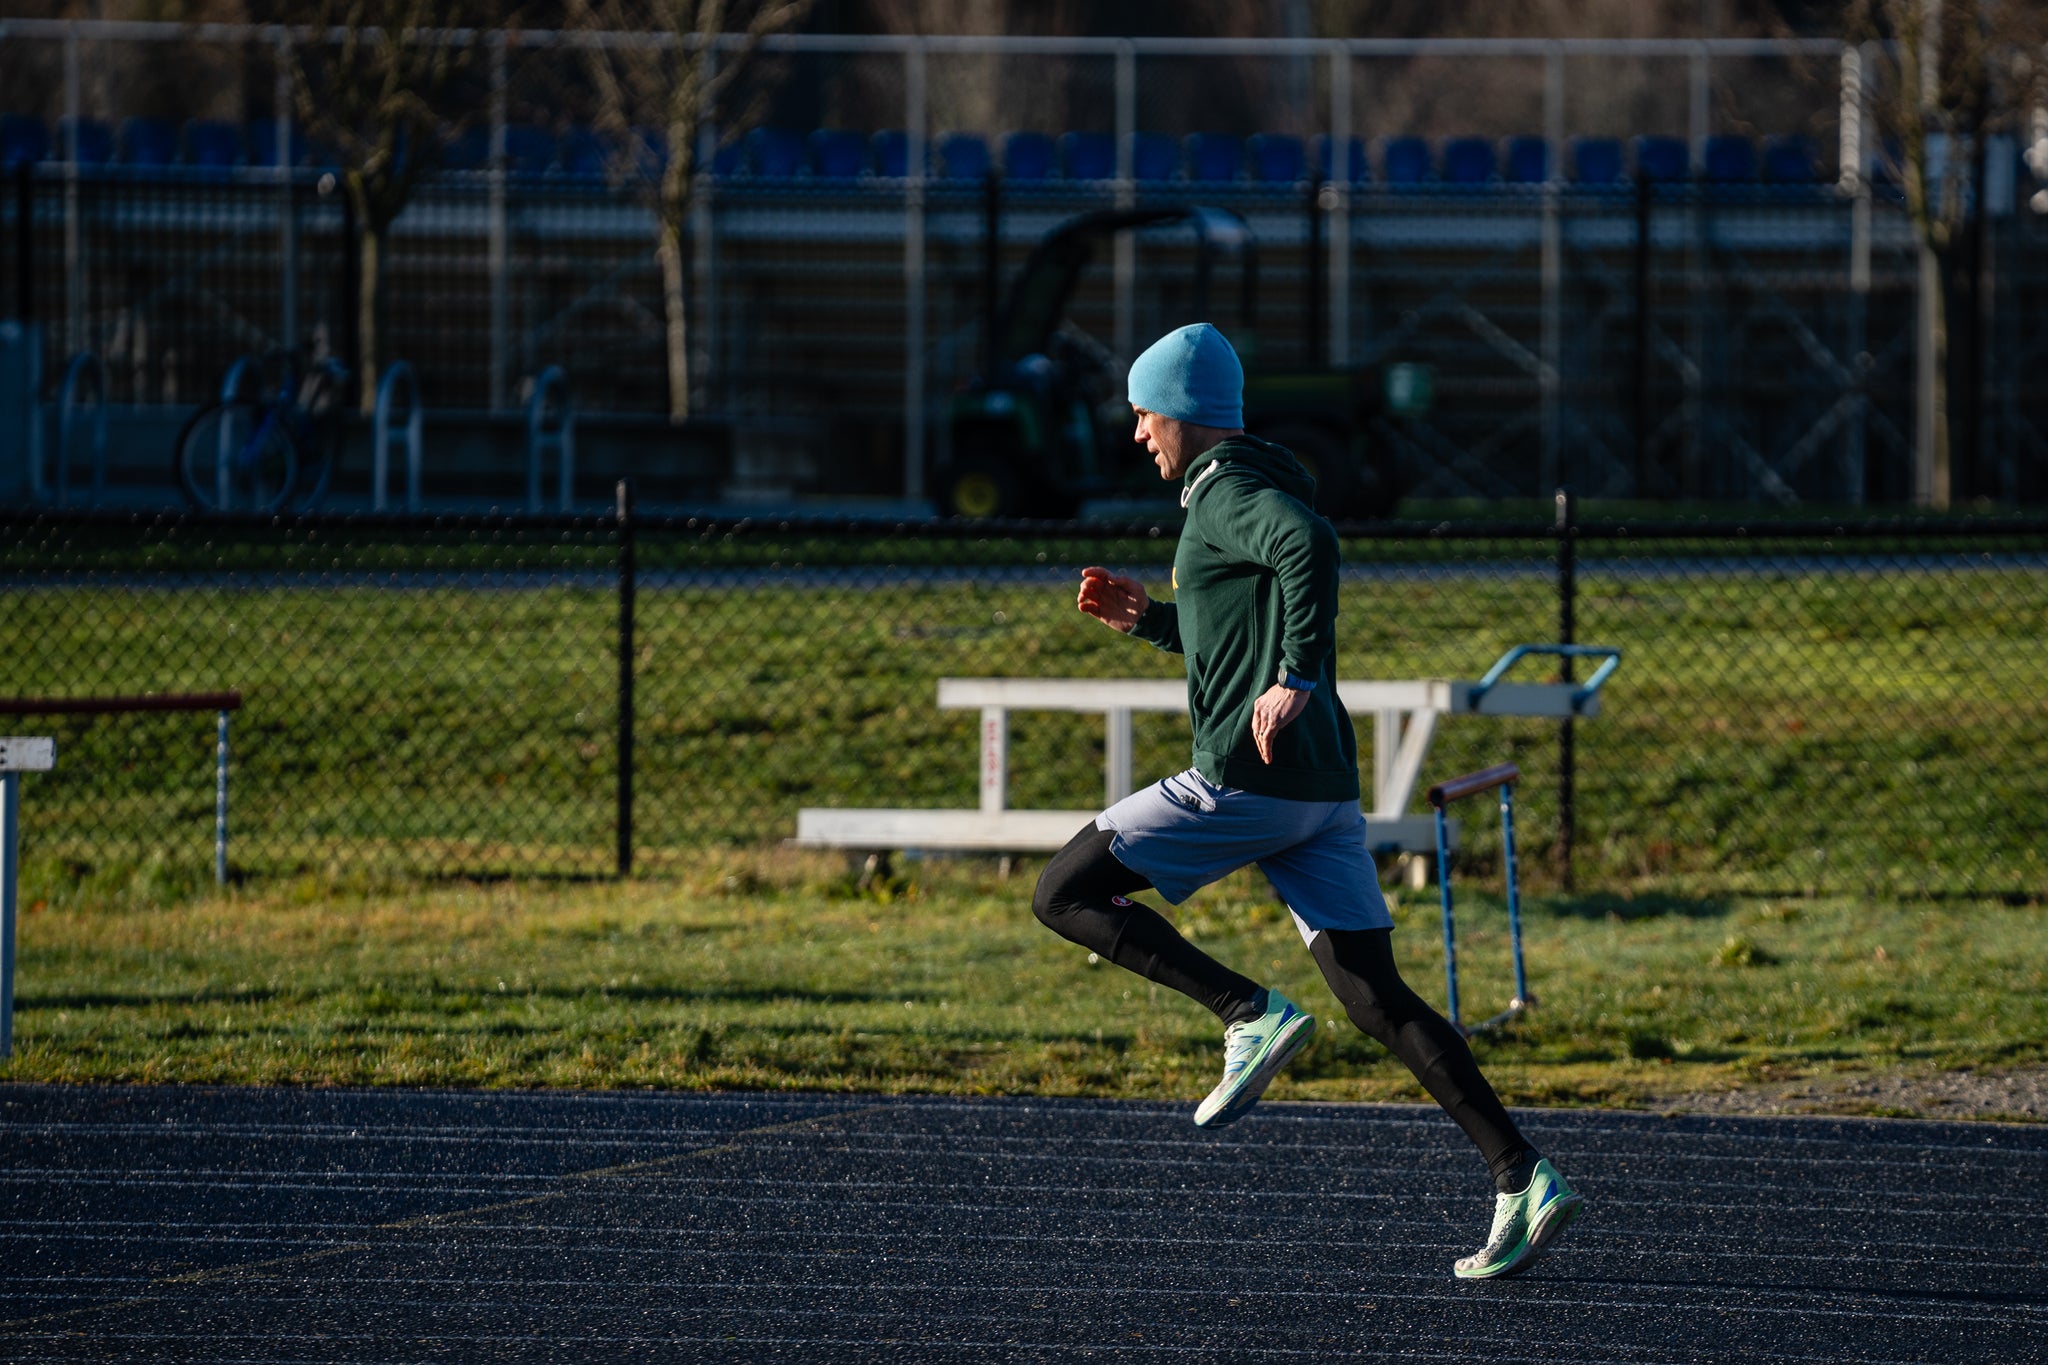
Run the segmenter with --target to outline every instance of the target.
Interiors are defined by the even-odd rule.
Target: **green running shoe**
[[[1479,1251],[1454,1263],[1454,1271],[1459,1278],[1487,1278],[1516,1274],[1532,1265],[1581,1210],[1582,1197],[1573,1192],[1548,1159],[1539,1159],[1528,1186],[1519,1194],[1497,1193],[1494,1219],[1488,1243]]]
[[[1235,1121],[1255,1105],[1278,1072],[1313,1038],[1315,1019],[1277,991],[1267,989],[1265,1013],[1257,1019],[1227,1026],[1225,1068],[1223,1078],[1198,1107],[1193,1120],[1198,1127],[1219,1127]]]

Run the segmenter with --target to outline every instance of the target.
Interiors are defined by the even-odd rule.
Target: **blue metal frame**
[[[1518,862],[1514,837],[1513,782],[1505,782],[1499,787],[1507,902],[1516,993],[1506,1010],[1469,1029],[1461,1023],[1447,809],[1448,802],[1436,805],[1435,812],[1438,866],[1447,993],[1447,1017],[1454,1027],[1466,1035],[1495,1026],[1524,1011],[1534,1001],[1528,990],[1519,913]]]
[[[1614,647],[1559,644],[1524,644],[1516,646],[1503,655],[1467,693],[1467,709],[1476,712],[1484,695],[1522,658],[1535,655],[1569,658],[1602,657],[1605,661],[1573,695],[1571,702],[1574,711],[1580,710],[1618,668],[1623,652]]]

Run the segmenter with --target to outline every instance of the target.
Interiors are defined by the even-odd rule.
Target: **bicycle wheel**
[[[176,450],[176,472],[184,495],[194,507],[204,510],[277,511],[295,488],[299,465],[298,451],[280,410],[273,405],[237,400],[211,404],[195,413],[179,434]]]

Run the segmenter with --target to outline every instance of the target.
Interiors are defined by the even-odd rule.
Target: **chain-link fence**
[[[1166,590],[1172,528],[926,527],[548,519],[238,521],[45,515],[0,522],[0,594],[11,636],[0,699],[240,690],[231,743],[230,861],[237,876],[268,879],[302,870],[440,875],[603,875],[616,870],[623,829],[638,873],[657,876],[708,846],[773,844],[794,835],[799,807],[971,808],[977,803],[978,713],[936,708],[940,677],[1175,677],[1180,661],[1093,625],[1070,606],[1079,568],[1108,563]],[[1345,678],[1474,678],[1514,643],[1555,640],[1568,603],[1581,641],[1626,651],[1597,715],[1572,724],[1570,840],[1578,885],[2039,895],[2045,867],[2032,813],[2048,793],[2039,756],[2048,752],[2048,524],[1576,528],[1389,524],[1357,527],[1346,538],[1339,668]],[[58,877],[124,876],[147,864],[194,884],[212,872],[214,731],[211,714],[15,717],[23,731],[58,736],[58,771],[29,780],[24,855]],[[1564,854],[1558,721],[1449,715],[1438,729],[1425,780],[1510,759],[1522,765],[1526,875],[1554,883]],[[1014,714],[1008,796],[1013,809],[1078,809],[1100,803],[1105,732],[1085,715]],[[1184,717],[1135,716],[1133,776],[1143,783],[1186,765]],[[1485,821],[1472,821],[1465,855],[1484,862],[1498,851]],[[1360,718],[1361,764],[1370,775],[1373,726]]]
[[[1276,376],[1434,366],[1435,410],[1369,425],[1377,463],[1423,498],[1534,496],[1565,482],[1592,496],[1888,503],[1912,497],[1918,245],[1863,109],[1877,82],[1832,42],[1428,43],[865,38],[802,34],[767,41],[717,124],[681,235],[691,411],[746,425],[727,486],[921,496],[920,479],[952,458],[954,393],[984,374],[989,320],[1036,244],[1084,211],[1193,203],[1240,214],[1257,246],[1256,317],[1220,292],[1206,300],[1257,369]],[[356,356],[358,261],[327,150],[296,141],[277,29],[19,21],[0,34],[0,161],[25,170],[0,203],[0,248],[33,266],[0,271],[10,316],[41,320],[46,380],[82,349],[100,354],[116,404],[154,406],[202,402],[235,357],[282,346]],[[595,124],[588,34],[526,33],[472,73],[440,162],[382,242],[381,358],[409,361],[435,414],[513,421],[527,378],[566,364],[584,411],[660,415],[672,408],[667,302],[648,194]],[[2032,502],[2048,490],[2048,389],[2041,384],[2048,225],[2017,139],[1987,144],[1968,253],[1954,264],[1954,496]],[[1091,375],[1104,393],[1144,341],[1193,318],[1200,267],[1184,231],[1157,230],[1104,247],[1061,316],[1059,370]]]

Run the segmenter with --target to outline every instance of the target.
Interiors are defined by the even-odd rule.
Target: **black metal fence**
[[[245,700],[233,723],[230,852],[234,874],[603,875],[664,875],[711,847],[787,840],[803,806],[971,807],[977,802],[977,714],[936,709],[936,679],[951,676],[1175,677],[1180,661],[1105,631],[1072,611],[1071,587],[1082,565],[1106,562],[1164,584],[1175,538],[1171,527],[827,524],[547,518],[230,520],[45,514],[0,520],[0,596],[10,637],[0,697],[240,690]],[[1561,634],[1626,652],[1597,717],[1573,722],[1454,715],[1440,725],[1425,779],[1513,758],[1525,768],[1526,875],[1555,883],[1570,858],[1578,887],[2040,895],[2045,881],[2037,812],[2048,795],[2048,522],[1576,526],[1387,523],[1347,528],[1339,672],[1353,678],[1474,678],[1508,647]],[[151,876],[195,885],[212,875],[214,722],[210,715],[16,717],[24,732],[58,736],[58,770],[28,783],[23,853],[54,884]],[[1086,716],[1015,716],[1009,794],[1014,808],[1081,808],[1101,800],[1104,734]],[[1186,765],[1184,717],[1136,716],[1134,774],[1141,784]],[[1483,862],[1497,851],[1477,821],[1466,854]]]

